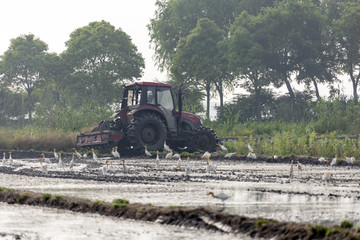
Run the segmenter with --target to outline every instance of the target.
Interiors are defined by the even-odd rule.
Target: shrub
[[[112,204],[113,208],[118,209],[119,208],[123,208],[127,206],[129,204],[125,203],[114,203]]]
[[[22,195],[17,198],[17,202],[19,203],[23,203],[24,202],[28,199],[29,195],[30,194],[26,193]]]
[[[352,228],[353,227],[353,223],[349,221],[345,220],[341,222],[340,227],[343,228]]]
[[[58,200],[60,200],[64,197],[61,195],[55,195],[55,199]]]
[[[47,193],[45,193],[43,194],[42,195],[43,202],[44,200],[45,202],[49,200],[51,198],[51,194]]]
[[[256,223],[256,227],[259,227],[263,225],[263,224],[267,224],[271,221],[264,219],[260,220],[259,219]]]
[[[95,200],[94,202],[93,200],[93,205],[97,205],[100,206],[105,202],[100,200]]]
[[[129,201],[124,199],[115,199],[114,198],[113,203],[124,204],[129,204]]]
[[[310,230],[315,236],[324,237],[328,231],[328,228],[322,225],[315,225],[317,226],[312,226],[311,225]]]

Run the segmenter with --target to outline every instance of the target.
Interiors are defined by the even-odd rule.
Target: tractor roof
[[[147,82],[141,81],[139,82],[134,82],[126,84],[125,87],[136,86],[134,85],[149,86],[154,86],[167,87],[171,88],[172,86],[173,85],[163,83],[153,82]]]

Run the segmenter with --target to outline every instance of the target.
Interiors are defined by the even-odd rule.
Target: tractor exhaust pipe
[[[177,121],[178,129],[179,129],[181,123],[182,117],[182,107],[183,103],[182,105],[183,95],[182,88],[183,84],[181,84],[178,91],[178,108],[179,112]]]

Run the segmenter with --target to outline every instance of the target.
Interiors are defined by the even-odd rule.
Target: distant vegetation
[[[312,156],[331,156],[344,153],[360,157],[358,141],[350,139],[338,140],[339,136],[356,136],[360,134],[360,108],[358,92],[360,57],[360,2],[356,0],[333,1],[265,0],[211,1],[189,0],[157,0],[154,18],[147,24],[158,67],[169,73],[169,82],[175,86],[175,91],[180,84],[184,84],[184,110],[200,115],[206,125],[214,129],[219,137],[251,137],[258,154],[278,155],[305,154]],[[47,44],[32,34],[21,35],[11,40],[9,48],[0,58],[0,149],[21,149],[47,151],[54,149],[66,151],[74,147],[76,134],[80,131],[90,130],[100,120],[109,119],[114,109],[120,108],[123,84],[140,79],[144,66],[144,60],[127,34],[104,21],[90,23],[73,31],[63,53],[49,53]],[[209,121],[209,100],[215,97],[219,99],[216,121]],[[233,92],[234,88],[241,88],[248,93],[241,95],[236,95],[230,103],[224,103],[224,95]],[[226,145],[233,150],[246,154],[246,145],[242,142],[230,142]],[[345,96],[339,87],[341,83],[353,86],[353,96]],[[294,89],[293,82],[301,83],[306,89],[301,92]],[[319,85],[327,87],[326,100],[320,94]],[[287,93],[282,95],[276,94],[276,88],[286,87]],[[256,140],[262,137],[271,137],[270,141]],[[205,109],[200,103],[206,102]],[[326,136],[330,138],[317,139]]]

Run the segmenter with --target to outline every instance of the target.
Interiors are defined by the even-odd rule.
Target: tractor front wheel
[[[191,137],[190,135],[189,143],[190,143],[188,147],[191,152],[195,152],[196,151],[201,152],[205,152],[206,151],[211,152],[215,151],[218,140],[216,135],[214,131],[209,128],[205,127],[200,127],[196,129],[195,128],[194,135],[193,133]]]

